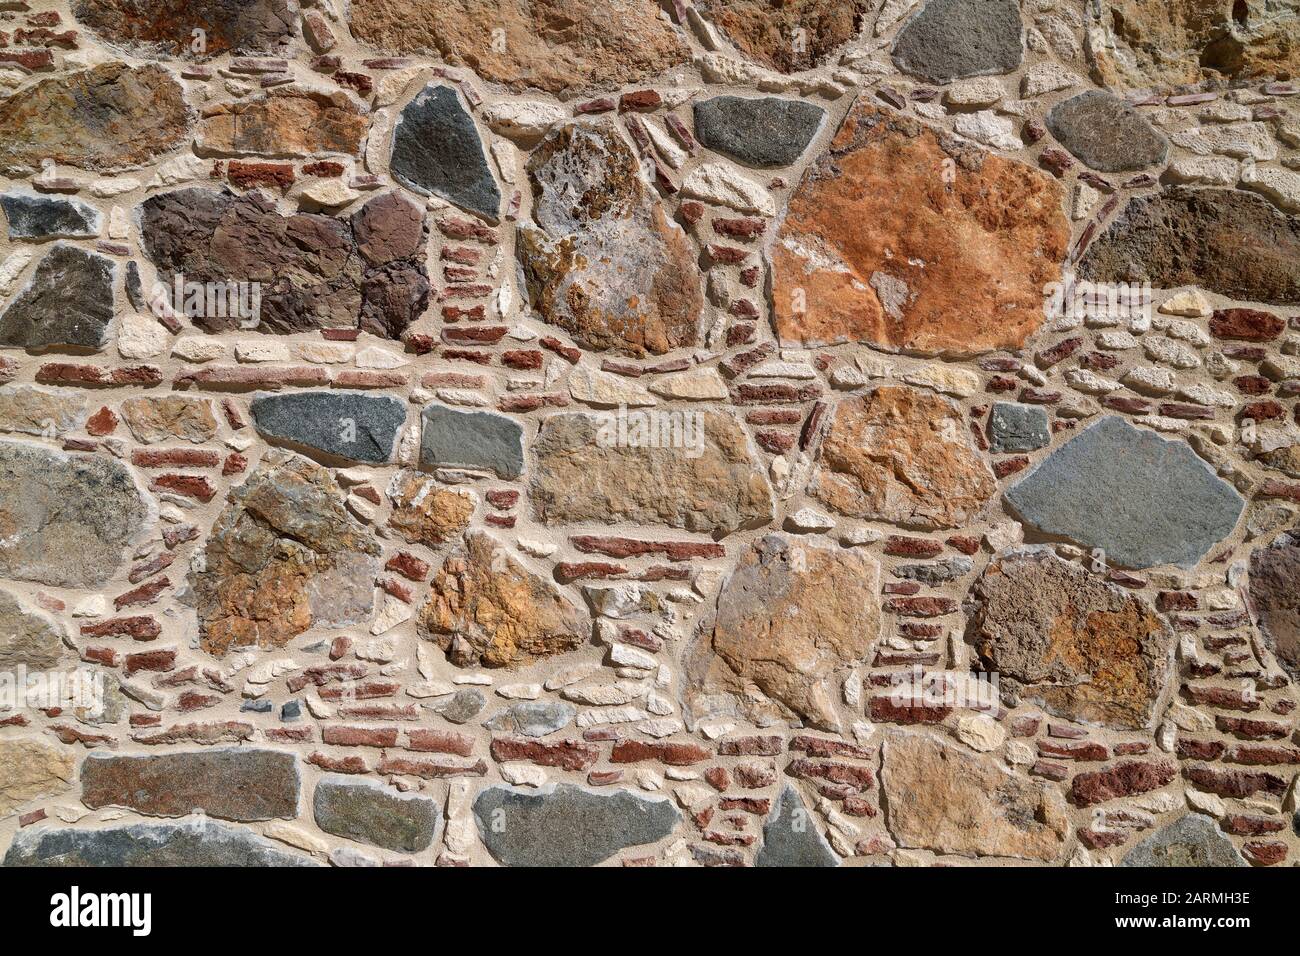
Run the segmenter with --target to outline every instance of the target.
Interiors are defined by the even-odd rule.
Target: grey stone
[[[420,460],[421,468],[455,467],[493,471],[500,479],[516,479],[523,471],[523,432],[520,423],[499,414],[477,411],[459,411],[447,406],[432,403],[423,409]]]
[[[11,592],[0,589],[0,669],[9,670],[21,664],[31,670],[49,670],[64,656],[65,650],[61,634],[53,622],[45,616],[25,608]]]
[[[152,508],[124,465],[106,456],[73,456],[32,444],[0,440],[0,527],[5,530],[0,542],[0,576],[60,587],[99,588],[116,573],[144,526]]]
[[[484,725],[492,731],[515,733],[530,737],[542,737],[559,731],[568,726],[576,715],[576,709],[564,701],[540,700],[536,701],[519,701],[495,716]]]
[[[1139,842],[1120,861],[1121,867],[1243,867],[1248,866],[1228,837],[1221,832],[1215,822],[1206,816],[1189,813]]]
[[[464,724],[479,714],[487,703],[483,693],[473,688],[464,688],[459,690],[445,703],[438,706],[437,711],[449,722],[457,724]]]
[[[1257,549],[1251,554],[1249,568],[1249,595],[1258,617],[1260,633],[1281,666],[1295,679],[1300,679],[1300,534],[1281,534],[1270,546]]]
[[[76,200],[59,197],[49,197],[10,192],[0,196],[0,205],[7,219],[8,235],[11,240],[20,239],[86,238],[98,236],[103,217],[95,208]]]
[[[507,866],[575,867],[595,866],[628,847],[655,843],[672,833],[681,819],[677,809],[666,799],[647,799],[625,790],[599,794],[570,784],[559,784],[534,793],[496,785],[481,792],[473,804],[480,835],[493,857]]]
[[[2,865],[9,867],[178,867],[184,866],[247,867],[257,866],[298,867],[319,865],[308,858],[285,850],[247,830],[201,818],[177,823],[145,823],[99,829],[52,829],[38,828],[19,831],[5,855]]]
[[[148,304],[144,295],[143,283],[138,264],[134,259],[127,263],[126,275],[124,285],[128,300],[132,308],[137,312],[142,313],[148,311]]]
[[[839,865],[839,860],[813,822],[813,817],[794,788],[787,783],[763,826],[763,842],[754,863],[759,867],[834,867]]]
[[[895,64],[902,70],[934,82],[944,82],[973,76],[1008,73],[1019,66],[1023,57],[1022,28],[1018,3],[1014,0],[929,0],[905,25],[897,37],[892,54]]]
[[[108,257],[59,242],[40,261],[28,283],[0,315],[0,344],[34,349],[65,346],[98,350],[105,344],[114,311],[115,264]]]
[[[251,402],[251,412],[258,431],[265,436],[346,460],[381,464],[393,460],[399,433],[406,419],[405,403],[394,397],[342,391],[310,391],[287,394],[260,395]]]
[[[316,785],[313,804],[315,820],[320,828],[328,833],[398,852],[415,853],[427,849],[437,833],[441,817],[437,804],[431,799],[413,794],[402,794],[375,782],[326,777]]]
[[[786,166],[797,160],[820,129],[826,113],[822,108],[804,101],[774,97],[755,98],[732,96],[719,96],[694,105],[695,133],[700,142],[707,147],[751,166],[764,167]]]
[[[1185,442],[1166,440],[1117,416],[1106,416],[1050,455],[1006,493],[1006,498],[1026,522],[1046,534],[1105,551],[1106,562],[1128,568],[1144,568],[1169,563],[1191,569],[1215,543],[1231,533],[1245,505],[1233,487],[1216,476]]]
[[[489,167],[478,131],[471,116],[462,105],[455,90],[448,86],[430,84],[402,110],[394,130],[390,170],[398,181],[419,193],[436,195],[496,222],[499,216],[500,191]]]
[[[955,556],[932,562],[901,565],[894,568],[892,572],[897,577],[913,580],[932,586],[949,582],[970,573],[973,567],[972,559],[965,556]]]
[[[81,765],[82,803],[93,809],[110,806],[130,808],[146,815],[180,817],[199,810],[210,816],[234,821],[258,821],[278,818],[293,819],[298,816],[300,781],[296,755],[288,752],[249,748],[139,755],[90,754]]]
[[[1234,189],[1206,189],[1177,186],[1158,193],[1133,197],[1101,236],[1093,240],[1079,265],[1079,277],[1098,282],[1150,282],[1154,287],[1168,289],[1191,285],[1238,300],[1289,305],[1300,304],[1300,217],[1287,216],[1261,196]]]
[[[1040,407],[1013,403],[999,402],[994,404],[989,421],[988,433],[990,449],[993,453],[1021,452],[1035,450],[1050,444],[1051,436],[1047,411]]]
[[[1056,105],[1047,116],[1046,125],[1056,139],[1074,155],[1093,169],[1105,172],[1133,171],[1164,162],[1168,152],[1168,140],[1132,107],[1106,90],[1089,90]]]

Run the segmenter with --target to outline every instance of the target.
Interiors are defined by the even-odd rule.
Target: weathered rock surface
[[[1108,91],[1089,90],[1056,105],[1046,116],[1046,125],[1054,137],[1073,154],[1093,169],[1105,172],[1131,171],[1162,163],[1168,154],[1168,141],[1135,109]]]
[[[1137,428],[1118,416],[1106,416],[1053,452],[1006,493],[1006,500],[1028,523],[1043,533],[1104,551],[1106,562],[1131,569],[1173,563],[1190,569],[1213,547],[1232,532],[1245,503],[1232,486],[1215,475],[1185,442],[1166,440],[1153,432]]]
[[[785,166],[795,162],[818,132],[825,117],[825,109],[804,101],[772,97],[753,98],[726,95],[716,97],[694,104],[695,135],[704,146],[751,166],[762,167]]]
[[[0,815],[7,815],[30,801],[63,792],[70,788],[76,761],[75,753],[71,749],[31,738],[7,738],[0,741]]]
[[[456,91],[451,86],[430,84],[402,109],[392,136],[391,173],[400,183],[422,194],[438,196],[494,222],[498,219],[501,196],[473,119],[463,106]]]
[[[0,344],[35,349],[54,347],[71,347],[97,350],[104,346],[114,311],[114,288],[117,267],[108,257],[60,242],[41,259],[28,282],[0,315]]]
[[[129,756],[93,752],[86,757],[81,766],[82,802],[92,809],[108,806],[123,807],[154,816],[183,816],[197,810],[214,817],[238,822],[297,817],[300,785],[297,757],[287,752],[242,748]]]
[[[644,798],[624,789],[599,794],[567,783],[539,792],[523,792],[497,785],[481,792],[473,804],[481,838],[496,861],[508,866],[582,867],[598,865],[624,849],[657,842],[673,832],[681,817],[669,800]]]
[[[427,469],[450,467],[492,471],[501,479],[512,479],[522,474],[524,465],[522,429],[519,423],[505,416],[489,412],[461,411],[440,404],[430,404],[423,409],[421,419],[420,467]]]
[[[704,697],[693,702],[695,711],[708,710],[709,698],[725,694],[753,719],[791,717],[823,729],[838,729],[842,723],[835,705],[844,670],[867,660],[880,634],[880,568],[873,556],[813,546],[778,535],[767,535],[745,551],[718,595],[714,621],[701,632],[689,666],[691,694]]]
[[[288,333],[324,328],[360,328],[379,336],[396,338],[426,310],[430,290],[423,248],[426,231],[422,212],[412,201],[392,192],[370,200],[348,220],[308,212],[281,217],[271,199],[255,190],[237,197],[231,191],[193,187],[152,196],[141,205],[141,232],[145,251],[158,269],[162,283],[172,287],[178,274],[188,283],[258,283],[257,314],[250,320],[227,308],[219,311],[202,310],[191,318],[203,330],[213,332],[250,327],[263,332]]]
[[[24,666],[30,671],[49,670],[67,655],[60,630],[51,619],[23,606],[14,594],[0,588],[0,669],[11,671],[20,665]]]
[[[1282,304],[1300,304],[1300,218],[1284,215],[1263,197],[1236,190],[1190,188],[1178,186],[1153,195],[1134,197],[1089,248],[1079,264],[1079,277],[1102,282],[1150,281],[1157,289],[1193,285],[1236,299]]]
[[[1089,38],[1088,52],[1095,77],[1106,85],[1137,88],[1168,87],[1198,83],[1205,79],[1218,80],[1264,76],[1294,77],[1300,70],[1300,23],[1296,20],[1294,6],[1278,4],[1275,10],[1226,0],[1105,0],[1095,10],[1097,36]]]
[[[198,444],[211,440],[217,433],[217,422],[210,400],[180,395],[161,395],[127,399],[120,406],[122,416],[134,438],[145,445],[180,439]]]
[[[526,568],[503,547],[481,531],[465,535],[463,545],[451,554],[434,577],[429,598],[418,614],[417,625],[420,635],[437,643],[457,666],[513,667],[575,648],[589,637],[589,625],[584,615],[552,584]]]
[[[1050,445],[1051,433],[1047,411],[1041,407],[1007,402],[996,402],[990,414],[988,433],[990,452],[1002,453],[1032,451]]]
[[[519,701],[484,723],[489,729],[519,734],[529,737],[542,737],[562,730],[572,722],[577,712],[573,706],[563,701]]]
[[[539,89],[563,97],[573,97],[589,86],[620,86],[635,82],[688,60],[690,51],[680,34],[667,23],[652,0],[502,0],[488,16],[474,0],[356,0],[350,7],[350,24],[355,37],[380,48],[403,53],[438,53],[450,64],[470,66],[485,80],[506,85],[511,90]]]
[[[819,465],[808,492],[842,514],[924,529],[957,527],[969,521],[996,491],[996,483],[988,466],[975,449],[959,408],[932,393],[907,387],[886,386],[866,396],[844,399],[837,408],[822,445]]]
[[[1054,862],[1060,857],[1070,830],[1064,799],[1055,788],[1015,775],[991,757],[979,756],[929,734],[894,732],[887,734],[883,747],[882,785],[888,808],[888,827],[900,846],[975,857],[989,856]]]
[[[883,111],[862,99],[850,112],[827,153],[805,171],[771,251],[776,332],[784,343],[820,344],[860,341],[891,349],[929,353],[971,354],[999,348],[1017,348],[1043,323],[1043,286],[1058,279],[1069,238],[1059,185],[1047,174],[937,133],[913,120]]]
[[[470,491],[440,487],[433,478],[409,471],[401,471],[394,478],[387,491],[394,507],[387,525],[407,541],[435,548],[456,538],[468,527],[475,508],[475,499]]]
[[[132,67],[124,63],[108,63],[86,70],[40,81],[0,101],[0,171],[11,176],[24,176],[40,169],[44,160],[81,169],[110,171],[137,168],[185,143],[193,119],[184,101],[182,86],[168,71],[158,66]]]
[[[995,557],[974,586],[967,606],[968,636],[985,670],[999,674],[999,686],[1007,700],[1030,700],[1056,716],[1126,730],[1148,729],[1157,717],[1169,683],[1175,637],[1171,628],[1146,600],[1092,574],[1078,564],[1062,560],[1045,547],[1005,552]]]
[[[150,506],[126,467],[112,458],[102,456],[70,455],[26,443],[0,441],[0,560],[0,576],[58,587],[97,588],[110,580],[136,542],[151,512]]]
[[[1295,679],[1300,679],[1300,534],[1282,534],[1267,547],[1260,548],[1251,553],[1249,594],[1257,615],[1261,632],[1282,667]]]
[[[406,418],[406,404],[396,397],[341,391],[308,391],[281,395],[260,395],[252,401],[250,410],[258,430],[264,436],[338,458],[357,462],[384,463],[392,460],[399,435]]]
[[[1013,0],[929,0],[909,19],[898,35],[892,53],[894,63],[902,70],[936,83],[983,75],[1008,73],[1020,65],[1023,55],[1023,31],[1018,4]]]
[[[670,435],[651,436],[646,426],[637,431],[636,413],[629,411],[627,433],[621,437],[616,415],[560,414],[545,418],[533,449],[535,463],[529,495],[538,520],[548,524],[626,521],[655,524],[722,535],[768,523],[773,515],[772,489],[743,428],[733,413],[702,411],[697,419],[684,420]]]
[[[0,196],[0,206],[7,220],[8,237],[12,240],[17,239],[38,240],[54,238],[84,238],[98,236],[103,216],[93,207],[74,199],[42,196],[10,191]]]
[[[643,180],[640,163],[616,126],[608,120],[565,125],[549,134],[529,159],[528,171],[535,195],[534,224],[522,225],[518,232],[518,250],[531,306],[544,321],[564,329],[584,346],[594,349],[612,349],[638,356],[696,344],[703,300],[693,252],[683,230],[669,221],[663,207]]]
[[[279,53],[291,42],[297,20],[297,5],[289,0],[180,0],[159,9],[151,8],[143,15],[139,0],[74,0],[72,7],[76,20],[112,45],[124,47],[143,54],[203,59],[230,53],[241,55]],[[203,31],[202,48],[196,50],[194,32],[197,28]]]
[[[231,492],[205,545],[203,569],[191,573],[200,629],[200,647],[219,656],[234,648],[247,647],[276,648],[311,627],[333,628],[367,622],[373,607],[379,547],[371,533],[347,513],[342,492],[328,471],[300,456],[274,450],[266,454],[256,472],[242,485]]]
[[[86,396],[72,389],[52,388],[35,385],[13,384],[0,387],[0,431],[16,432],[53,438],[61,436],[84,425],[89,415]]]
[[[1142,840],[1124,855],[1118,865],[1127,867],[1243,867],[1248,865],[1230,840],[1209,817],[1188,813]]]
[[[4,857],[3,865],[7,867],[248,867],[254,866],[285,867],[316,866],[309,858],[288,851],[246,830],[200,818],[179,823],[136,824],[93,830],[34,828],[18,832]]]
[[[319,154],[339,154],[357,156],[369,127],[369,119],[355,100],[343,91],[325,92],[288,86],[274,89],[262,96],[212,105],[204,110],[199,131],[200,146],[206,151],[229,155],[304,156]]]
[[[709,21],[721,30],[740,51],[769,68],[788,73],[811,69],[825,62],[835,49],[856,36],[871,5],[865,0],[790,0],[786,2],[771,0],[701,0],[697,7]]]
[[[839,860],[813,822],[813,816],[806,808],[797,791],[788,784],[782,788],[779,798],[763,825],[763,843],[755,858],[755,867],[833,867],[839,865]]]
[[[414,794],[403,794],[372,781],[359,781],[326,777],[316,785],[313,801],[314,818],[321,829],[328,833],[398,852],[415,853],[427,849],[436,835],[442,817],[436,801]]]

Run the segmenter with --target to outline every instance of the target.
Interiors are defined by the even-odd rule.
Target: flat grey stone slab
[[[381,464],[393,460],[399,434],[406,419],[406,404],[395,397],[343,391],[311,391],[298,393],[260,395],[250,405],[256,428],[265,436],[352,461]]]

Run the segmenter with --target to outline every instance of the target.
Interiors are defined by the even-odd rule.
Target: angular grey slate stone
[[[657,842],[673,832],[681,817],[670,801],[645,799],[623,789],[610,793],[595,793],[570,784],[561,784],[532,793],[496,785],[481,792],[473,804],[480,835],[494,858],[507,866],[583,867],[597,865],[625,848]]]
[[[1124,867],[1241,867],[1248,866],[1231,841],[1210,818],[1199,814],[1189,813],[1139,842],[1122,858],[1120,865]]]
[[[376,782],[326,777],[316,785],[313,804],[315,820],[320,828],[328,833],[398,852],[416,853],[429,847],[437,833],[441,817],[437,804],[431,799],[411,794],[401,794]]]
[[[1191,569],[1215,543],[1232,533],[1245,503],[1233,487],[1221,479],[1182,441],[1164,439],[1117,416],[1106,416],[1050,455],[1006,493],[1006,498],[1026,522],[1048,535],[1064,538],[1085,547],[1103,549],[1107,563],[1128,568],[1145,568],[1168,563]]]
[[[542,737],[561,730],[570,724],[576,715],[576,709],[566,702],[560,701],[542,700],[517,702],[485,723],[486,727],[494,731],[515,733],[530,737]]]
[[[806,809],[798,793],[787,783],[764,824],[763,843],[754,863],[759,867],[833,867],[839,865],[839,859],[817,829],[812,815]]]
[[[1008,73],[1019,66],[1023,57],[1022,28],[1018,3],[1014,0],[929,0],[906,24],[897,37],[892,54],[894,62],[901,70],[934,82],[944,82],[973,76]]]
[[[260,395],[251,402],[251,411],[257,430],[266,436],[351,461],[381,464],[393,460],[399,433],[406,420],[405,403],[394,397],[342,391],[309,391],[300,393]]]
[[[0,441],[0,539],[0,576],[60,587],[99,588],[115,574],[151,514],[151,507],[125,466],[108,456],[71,455],[24,442]]]
[[[190,866],[235,867],[271,866],[280,867],[303,867],[320,865],[309,858],[290,852],[247,830],[201,818],[177,823],[137,824],[93,830],[83,829],[27,829],[17,834],[5,855],[2,865],[9,867],[174,867]]]
[[[209,816],[243,822],[298,817],[300,778],[296,756],[289,752],[246,747],[157,754],[125,755],[92,752],[81,765],[82,803],[93,809],[107,806],[126,807],[147,815],[180,817],[200,810]]]
[[[479,411],[460,411],[443,405],[431,404],[423,409],[420,460],[421,468],[456,467],[494,471],[500,479],[517,478],[523,471],[523,430],[519,423],[502,415]]]
[[[816,105],[798,100],[769,97],[756,98],[732,96],[719,96],[694,105],[695,134],[698,140],[707,147],[751,166],[766,167],[786,166],[796,161],[817,133],[826,112]]]
[[[1050,444],[1051,435],[1047,413],[1042,407],[1013,403],[999,402],[994,404],[989,421],[989,436],[990,450],[994,453],[1020,452],[1036,450]]]
[[[103,216],[98,210],[77,200],[33,195],[15,192],[0,195],[0,205],[7,220],[9,239],[89,238],[99,234]]]
[[[0,315],[0,345],[40,348],[51,346],[70,346],[91,349],[101,349],[107,339],[108,327],[114,312],[114,287],[116,267],[113,261],[105,256],[63,243],[57,243],[38,264],[29,282]]]
[[[457,94],[451,87],[431,83],[402,110],[394,130],[390,170],[399,182],[419,193],[437,195],[469,211],[478,213],[495,223],[499,218],[500,192],[487,161],[479,134],[472,118],[462,105]]]
[[[1046,124],[1054,137],[1070,152],[1093,169],[1105,172],[1133,171],[1164,162],[1168,152],[1168,140],[1133,108],[1109,92],[1102,90],[1089,90],[1056,105],[1047,115]]]

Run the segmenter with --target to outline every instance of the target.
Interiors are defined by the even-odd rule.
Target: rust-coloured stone
[[[437,643],[457,666],[514,667],[575,648],[586,639],[589,627],[583,615],[549,582],[528,570],[488,535],[478,532],[465,535],[463,545],[450,555],[434,577],[428,602],[419,610],[417,625],[420,635]]]
[[[772,69],[787,73],[811,69],[826,61],[831,52],[857,35],[866,14],[873,5],[866,0],[701,0],[695,6],[745,54]]]
[[[439,487],[432,478],[404,470],[395,477],[388,493],[394,507],[388,525],[409,542],[435,547],[450,541],[466,529],[475,507],[474,497],[469,492]]]
[[[280,87],[263,96],[214,105],[204,111],[199,133],[203,148],[217,153],[239,155],[292,156],[334,153],[357,156],[370,123],[356,101],[341,91],[329,93]]]
[[[789,211],[772,248],[774,305],[777,333],[784,342],[816,345],[856,340],[890,349],[936,354],[969,354],[1020,346],[1042,324],[1044,287],[1058,280],[1070,235],[1058,183],[1027,165],[992,155],[911,120],[879,109],[863,99],[851,110],[825,156],[809,167],[791,199]]]
[[[310,627],[339,627],[368,621],[372,609],[379,548],[371,533],[347,513],[342,492],[328,471],[303,457],[273,450],[267,453],[257,471],[243,485],[231,492],[206,544],[203,569],[190,574],[196,597],[202,649],[218,655],[239,647],[277,648]]]
[[[168,71],[158,66],[133,67],[123,63],[108,63],[86,70],[40,81],[0,101],[0,171],[12,176],[25,176],[39,169],[44,160],[81,169],[109,171],[137,168],[183,145],[188,136],[192,118],[184,99],[182,86]]]
[[[842,400],[822,445],[819,467],[808,492],[843,514],[923,529],[958,527],[969,521],[996,491],[997,486],[989,467],[973,447],[960,411],[951,403],[928,392],[906,387],[880,387],[869,395]]]
[[[472,67],[484,80],[503,84],[515,92],[537,88],[568,99],[591,87],[615,87],[639,81],[688,60],[690,51],[680,34],[663,20],[653,0],[383,0],[354,0],[349,11],[352,32],[359,40],[398,53],[436,53],[452,64]]]

